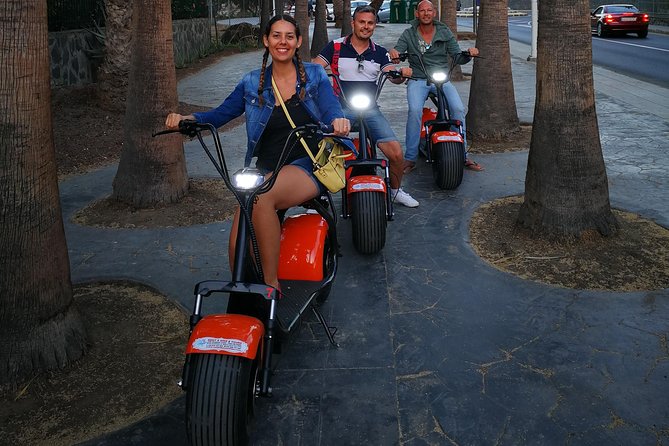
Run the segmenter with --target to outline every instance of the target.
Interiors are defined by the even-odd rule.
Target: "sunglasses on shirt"
[[[364,63],[363,63],[365,59],[363,55],[359,54],[358,56],[357,54],[356,60],[358,64],[358,72],[360,72],[364,71]]]

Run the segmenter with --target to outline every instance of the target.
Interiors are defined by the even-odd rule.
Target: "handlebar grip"
[[[403,77],[400,71],[396,70],[388,70],[390,71],[386,71],[384,74],[390,78],[396,79],[401,78]]]

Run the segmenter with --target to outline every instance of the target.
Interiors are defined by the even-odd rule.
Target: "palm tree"
[[[41,0],[6,0],[0,10],[0,33],[3,42],[0,57],[3,73],[0,79],[0,250],[0,384],[15,384],[42,371],[62,367],[81,357],[86,349],[86,335],[80,317],[73,304],[69,260],[60,205],[51,119],[51,101],[46,2]]]
[[[308,0],[295,0],[295,19],[301,31],[302,39],[302,43],[299,49],[299,55],[303,61],[310,61],[310,46],[309,31],[310,19],[308,13]]]
[[[447,25],[457,39],[457,0],[441,0],[441,15],[439,20]],[[464,79],[460,65],[456,65],[451,74],[451,81],[460,81]]]
[[[346,36],[352,33],[351,7],[350,0],[343,0],[342,18],[341,33],[341,37]]]
[[[515,99],[509,47],[507,9],[508,0],[481,0],[479,24],[477,39],[477,46],[483,57],[474,61],[467,117],[467,130],[475,141],[483,139],[494,141],[504,140],[520,130]]]
[[[545,233],[556,236],[577,236],[587,231],[596,231],[605,236],[616,232],[618,227],[610,206],[607,179],[599,135],[593,84],[591,36],[589,25],[589,4],[587,0],[543,0],[539,3],[537,61],[537,86],[533,128],[525,184],[525,197],[519,213],[518,223],[536,233]]]
[[[273,15],[271,10],[272,6],[271,0],[261,0],[260,5],[260,27],[259,44],[262,45],[262,34],[266,27],[272,15]],[[277,5],[281,7],[283,5]]]
[[[335,21],[335,27],[337,28],[341,28],[343,23],[343,0],[332,0],[333,5],[333,9]]]
[[[124,126],[124,145],[113,186],[113,197],[117,200],[140,208],[162,203],[176,202],[186,194],[188,185],[182,139],[178,134],[152,138],[150,133],[164,127],[164,119],[168,112],[177,110],[177,100],[176,77],[173,54],[171,8],[169,0],[135,0],[135,13],[133,17],[133,54],[129,77],[129,87]]]
[[[326,9],[326,0],[316,0],[314,30],[311,48],[311,58],[316,57],[329,41],[327,30]]]
[[[97,92],[100,104],[103,108],[111,110],[121,110],[125,109],[130,61],[132,34],[131,24],[132,18],[132,1],[124,0],[105,0],[105,49],[104,58],[98,71]]]

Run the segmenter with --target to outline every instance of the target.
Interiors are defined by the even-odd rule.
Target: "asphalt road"
[[[603,38],[593,36],[593,64],[613,71],[669,89],[669,35],[651,33],[644,39],[640,39],[634,34]],[[509,38],[530,45],[531,41],[531,16],[509,17]],[[471,18],[462,18],[458,20],[458,29],[471,29]]]

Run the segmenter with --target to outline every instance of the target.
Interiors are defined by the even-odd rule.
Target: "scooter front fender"
[[[239,314],[218,314],[206,316],[200,320],[194,328],[189,339],[185,354],[204,353],[239,356],[254,360],[256,356],[265,331],[264,326],[257,318]]]
[[[370,191],[383,193],[387,193],[387,187],[384,179],[378,176],[370,175],[359,175],[348,179],[347,186],[347,194],[365,191]]]
[[[279,279],[288,280],[319,281],[323,280],[324,272],[324,260],[325,242],[328,232],[328,223],[320,214],[300,214],[299,215],[287,217],[282,226],[278,275]]]

